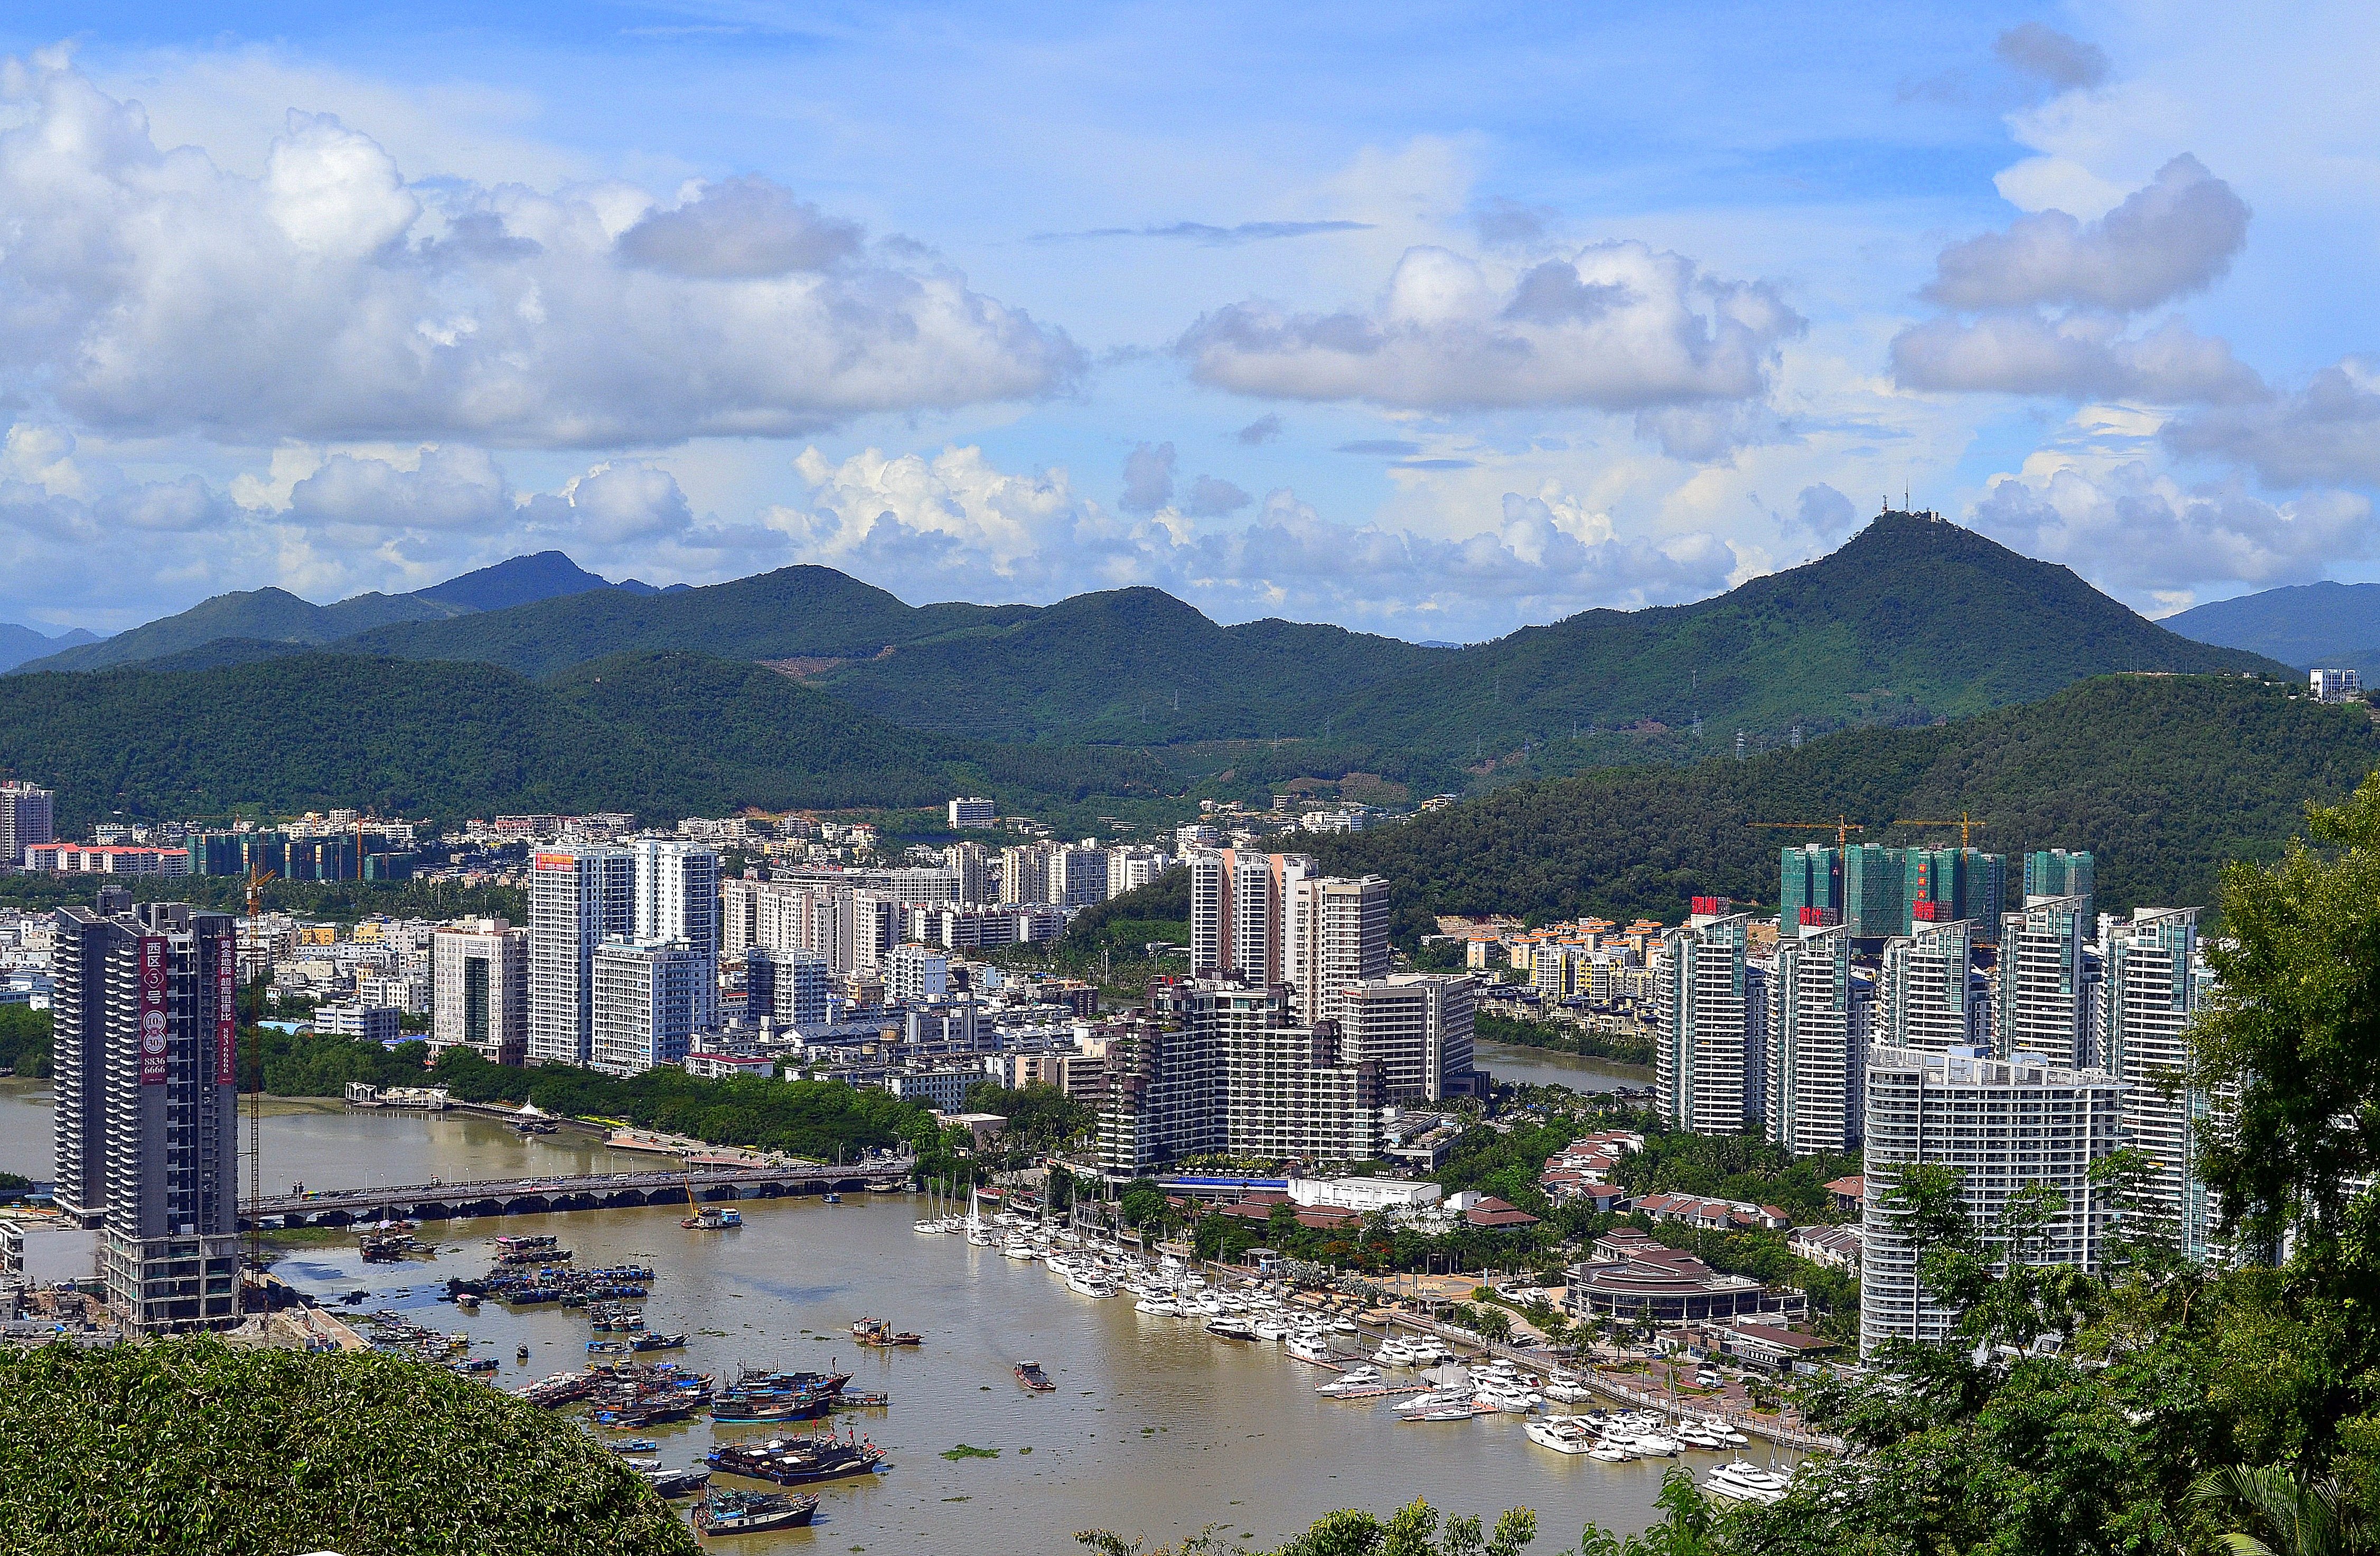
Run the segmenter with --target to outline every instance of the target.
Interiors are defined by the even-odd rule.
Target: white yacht
[[[1629,1432],[1622,1440],[1623,1443],[1643,1457],[1665,1457],[1676,1455],[1681,1450],[1681,1444],[1675,1440],[1652,1428]]]
[[[1530,1441],[1555,1452],[1572,1455],[1588,1453],[1600,1444],[1597,1436],[1583,1420],[1573,1416],[1561,1416],[1529,1420],[1524,1423],[1524,1433]]]
[[[1601,1462],[1609,1463],[1632,1463],[1639,1455],[1607,1438],[1588,1451],[1588,1456]]]
[[[1327,1331],[1303,1331],[1287,1337],[1284,1348],[1292,1357],[1310,1363],[1328,1364],[1335,1359],[1335,1354]]]
[[[1281,1342],[1288,1338],[1290,1331],[1289,1326],[1277,1315],[1268,1313],[1256,1317],[1250,1326],[1258,1340],[1271,1342]]]
[[[1135,1303],[1135,1309],[1137,1313],[1156,1317],[1182,1317],[1182,1309],[1174,1300],[1167,1296],[1151,1295]]]
[[[1030,1243],[1020,1238],[1013,1237],[1002,1249],[1002,1256],[1007,1258],[1021,1260],[1037,1259],[1042,1256]]]
[[[1386,1389],[1385,1380],[1378,1369],[1367,1365],[1358,1364],[1316,1386],[1315,1392],[1327,1397],[1344,1397],[1365,1389]]]
[[[1706,1493],[1733,1500],[1767,1503],[1778,1501],[1787,1493],[1789,1476],[1775,1471],[1762,1469],[1740,1458],[1711,1471],[1705,1480],[1703,1488]]]
[[[1488,1409],[1502,1413],[1524,1414],[1543,1403],[1543,1396],[1523,1385],[1500,1379],[1490,1378],[1480,1380],[1475,1396],[1478,1404]]]
[[[1085,1262],[1069,1266],[1064,1272],[1064,1278],[1069,1289],[1079,1295],[1089,1297],[1113,1297],[1117,1293],[1113,1282],[1094,1266]]]

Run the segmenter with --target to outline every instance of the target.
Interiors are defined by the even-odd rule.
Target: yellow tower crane
[[[1973,820],[1968,812],[1962,810],[1961,818],[1943,820],[1896,820],[1889,824],[1896,827],[1958,827],[1961,833],[1961,846],[1962,850],[1971,846],[1972,832],[1985,829],[1987,822]]]

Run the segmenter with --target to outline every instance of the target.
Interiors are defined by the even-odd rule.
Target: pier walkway
[[[701,1202],[866,1190],[870,1184],[898,1181],[905,1189],[914,1162],[909,1157],[881,1157],[849,1164],[805,1164],[784,1167],[703,1167],[607,1174],[553,1175],[486,1182],[426,1184],[334,1190],[262,1197],[251,1208],[263,1227],[337,1226],[386,1220],[436,1221],[460,1218],[601,1210],[685,1203],[689,1193]],[[252,1224],[246,1206],[240,1226]]]

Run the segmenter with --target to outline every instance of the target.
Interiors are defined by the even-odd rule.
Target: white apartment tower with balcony
[[[1977,986],[1974,971],[1975,924],[1963,921],[1919,928],[1913,934],[1888,939],[1884,950],[1878,981],[1874,1039],[1878,1046],[1938,1052],[1955,1047],[1990,1044],[1990,1002]]]
[[[1796,1155],[1856,1149],[1861,1131],[1865,1062],[1876,1000],[1874,984],[1853,966],[1852,936],[1847,929],[1834,926],[1780,942],[1767,985],[1767,1137]]]
[[[1409,974],[1359,981],[1339,990],[1337,999],[1342,1059],[1350,1064],[1374,1061],[1380,1065],[1383,1097],[1387,1101],[1440,1100],[1451,1095],[1468,1095],[1474,1065],[1474,1028],[1477,985],[1468,977],[1437,974]]]
[[[2173,1228],[2181,1252],[2195,1262],[2204,1262],[2219,1250],[2213,1235],[2220,1203],[2192,1165],[2201,1139],[2218,1121],[2206,1095],[2181,1085],[2188,1064],[2187,1030],[2213,978],[2202,955],[2194,909],[2141,908],[2126,922],[2111,918],[2101,933],[2100,1029],[2109,1071],[2126,1085],[2122,1119],[2125,1143],[2141,1151],[2154,1166],[2148,1192]]]
[[[1998,1019],[1997,1052],[2002,1055],[2027,1052],[2042,1054],[2057,1064],[2076,1067],[2094,1064],[2099,1058],[2095,1030],[2097,997],[2092,945],[2091,898],[2082,896],[2030,898],[2024,910],[2003,915],[1995,1002]]]
[[[1747,1077],[1765,1066],[1767,1002],[1762,973],[1752,965],[1748,952],[1749,916],[1729,914],[1664,933],[1655,958],[1657,1109],[1671,1127],[1696,1133],[1734,1135],[1741,1132],[1748,1108],[1756,1111],[1766,1099],[1747,1091]],[[1755,1060],[1747,1051],[1756,1045],[1762,1050]]]
[[[1906,1229],[1907,1214],[1886,1203],[1901,1173],[1916,1162],[1944,1166],[1962,1174],[1965,1210],[1987,1240],[2010,1197],[2033,1184],[2047,1185],[2062,1197],[2062,1208],[2021,1258],[2039,1265],[2070,1264],[2087,1272],[2098,1270],[2104,1240],[2117,1223],[2110,1191],[2089,1181],[2092,1165],[2122,1144],[2123,1084],[2105,1072],[2062,1065],[2034,1053],[1997,1059],[1976,1046],[1937,1052],[1877,1047],[1871,1050],[1865,1083],[1864,1258],[1861,1288],[1861,1351],[1865,1357],[1890,1338],[1939,1343],[1959,1316],[1919,1288],[1916,1248]]]
[[[630,849],[601,844],[576,844],[545,847],[532,855],[530,877],[529,1026],[527,1058],[529,1064],[589,1064],[593,1059],[594,1017],[593,961],[597,950],[610,939],[626,939],[633,931],[636,907],[635,855]]]
[[[709,967],[696,1012],[697,1029],[708,1030],[718,1027],[718,969],[722,950],[720,857],[715,849],[704,844],[669,839],[639,838],[629,845],[635,856],[632,940],[643,943],[680,942],[692,952]]]
[[[1338,1018],[1341,991],[1357,983],[1386,977],[1390,964],[1388,884],[1384,878],[1369,875],[1357,878],[1322,877],[1313,873],[1309,860],[1304,869],[1284,874],[1278,979],[1290,987],[1293,1014],[1307,1022]]]

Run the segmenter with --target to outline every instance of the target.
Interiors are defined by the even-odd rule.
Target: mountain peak
[[[581,568],[563,552],[551,550],[515,557],[414,592],[418,598],[484,612],[613,587],[607,579]]]

